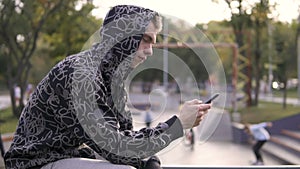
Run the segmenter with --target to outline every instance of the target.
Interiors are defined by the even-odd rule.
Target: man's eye
[[[152,39],[150,37],[146,36],[144,36],[143,39],[144,42],[151,43]]]

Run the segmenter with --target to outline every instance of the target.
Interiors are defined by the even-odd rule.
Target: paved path
[[[9,107],[11,103],[10,96],[8,95],[0,95],[0,110],[5,108]]]
[[[283,98],[281,97],[273,97],[269,95],[265,94],[267,95],[260,94],[259,97],[260,100],[262,100],[270,102],[282,103],[283,102]],[[300,100],[296,98],[287,98],[286,101],[288,104],[296,105],[300,105]]]
[[[193,150],[182,142],[172,148],[166,149],[170,151],[163,152],[158,155],[161,160],[163,165],[189,165],[204,166],[202,165],[209,166],[246,166],[250,165],[250,162],[255,160],[254,155],[251,150],[251,147],[244,145],[236,144],[231,142],[221,141],[209,141],[202,144],[196,142]],[[265,165],[280,165],[280,163],[268,155],[263,153],[263,156],[265,161]]]
[[[219,120],[215,125],[215,129],[207,139],[203,141],[203,137],[200,136],[201,130],[205,125],[194,128],[196,141],[193,151],[184,138],[179,138],[174,142],[170,144],[167,148],[158,153],[163,165],[168,166],[181,165],[214,166],[218,165],[227,166],[245,166],[250,165],[250,161],[254,161],[255,157],[249,145],[240,144],[232,142],[232,134],[230,122],[229,114],[224,111]],[[267,154],[263,153],[265,160],[265,165],[280,165],[280,162],[274,159]],[[145,124],[141,123],[142,115],[134,115],[135,125],[136,128],[143,127]],[[166,119],[172,115],[172,112],[166,112],[168,113],[161,114],[159,118],[161,120]],[[218,113],[219,109],[213,109],[209,114],[214,114]]]

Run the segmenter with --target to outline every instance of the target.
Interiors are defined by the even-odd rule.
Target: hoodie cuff
[[[177,139],[178,138],[183,136],[183,129],[182,125],[180,121],[177,117],[177,116],[174,115],[174,116],[167,120],[167,121],[164,123],[168,125],[168,129],[165,131],[170,134],[171,134],[173,140]]]

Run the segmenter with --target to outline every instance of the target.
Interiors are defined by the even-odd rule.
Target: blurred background
[[[276,127],[270,132],[278,138],[273,140],[273,146],[281,148],[291,155],[286,159],[277,155],[276,159],[281,159],[282,164],[299,164],[300,154],[299,146],[285,146],[289,145],[299,145],[300,135],[300,86],[299,82],[300,76],[300,1],[296,0],[187,0],[183,2],[166,1],[127,0],[122,2],[115,0],[71,0],[67,1],[57,0],[38,0],[34,1],[20,0],[0,0],[0,7],[0,132],[7,147],[16,127],[19,116],[27,100],[37,85],[52,67],[67,56],[81,51],[91,37],[100,27],[107,11],[113,6],[119,4],[130,4],[142,6],[156,10],[163,14],[174,16],[180,20],[168,20],[169,28],[180,30],[177,34],[182,36],[181,40],[169,38],[166,42],[162,34],[158,36],[155,48],[168,50],[184,61],[195,75],[197,86],[194,90],[188,86],[189,80],[184,81],[187,91],[195,93],[204,99],[210,95],[211,86],[218,86],[227,94],[225,104],[219,104],[219,108],[224,112],[219,124],[225,121],[231,137],[225,141],[241,144],[248,144],[241,130],[240,124],[245,122],[254,123],[265,121],[273,121]],[[155,89],[161,89],[172,103],[170,110],[177,110],[185,99],[178,95],[185,91],[179,91],[174,77],[165,74],[163,70],[149,69],[137,74],[130,83],[130,98],[134,107],[139,109],[134,112],[137,119],[143,118],[141,113],[148,105],[148,95]],[[204,65],[195,55],[194,50],[206,50],[208,46],[190,34],[181,32],[188,32],[195,29],[200,30],[205,36],[219,57],[225,74],[226,84],[217,83],[218,78],[208,73]],[[192,50],[190,45],[194,45]],[[274,151],[272,156],[276,156]]]

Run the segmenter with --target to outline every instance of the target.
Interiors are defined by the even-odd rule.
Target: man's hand
[[[193,99],[195,100],[188,101],[183,104],[182,108],[178,117],[181,122],[183,129],[188,129],[193,127],[198,126],[205,116],[210,108],[211,108],[211,104],[203,104],[202,101],[201,101],[197,99]]]

